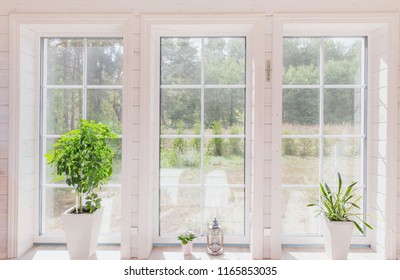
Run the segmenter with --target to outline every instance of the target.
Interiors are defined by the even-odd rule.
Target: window
[[[121,176],[122,110],[122,54],[123,50],[122,39],[116,38],[43,38],[41,42],[42,53],[41,58],[41,108],[40,151],[41,164],[40,173],[40,208],[39,235],[56,235],[62,231],[60,214],[75,204],[75,196],[72,189],[62,182],[53,182],[51,176],[52,170],[46,163],[44,155],[53,145],[61,135],[77,127],[81,118],[104,123],[110,126],[113,132],[118,135],[117,139],[110,140],[115,152],[113,176],[109,184],[99,192],[105,209],[101,231],[108,234],[120,232],[121,210],[120,198]]]
[[[336,38],[326,37],[285,37],[283,51],[283,84],[282,165],[283,169],[282,180],[283,222],[282,233],[286,236],[321,236],[319,218],[315,218],[314,209],[305,207],[308,203],[319,200],[318,182],[326,182],[333,186],[337,184],[337,175],[339,171],[346,185],[356,180],[360,193],[364,198],[363,209],[360,211],[365,211],[366,191],[366,99],[367,94],[366,79],[366,39],[351,37]]]
[[[160,152],[159,211],[159,236],[175,236],[180,231],[191,229],[201,235],[205,234],[208,224],[214,216],[221,222],[227,235],[245,236],[245,188],[246,184],[245,161],[246,70],[246,39],[242,37],[174,37],[161,37],[160,117],[160,131],[159,148]]]

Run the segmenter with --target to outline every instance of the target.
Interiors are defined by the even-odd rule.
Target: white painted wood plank
[[[27,89],[35,90],[35,75],[32,73],[25,70],[22,70],[21,73],[21,87]]]
[[[132,119],[133,124],[140,124],[140,108],[137,106],[133,106],[133,121]]]
[[[264,195],[263,200],[263,213],[270,213],[271,211],[271,196],[269,195]]]
[[[264,142],[264,159],[267,160],[271,160],[272,158],[272,146],[270,142],[266,142],[265,144]]]
[[[9,99],[8,88],[0,88],[0,105],[5,105],[9,104]]]
[[[34,139],[35,133],[35,127],[30,124],[21,124],[20,135],[20,139],[23,140],[27,140]]]
[[[264,123],[267,124],[272,124],[272,107],[270,106],[265,106],[264,109]]]
[[[7,87],[8,89],[9,81],[9,71],[7,70],[0,70],[0,87]]]
[[[133,131],[132,139],[135,144],[136,142],[136,145],[139,145],[140,137],[140,125],[136,123],[134,123],[132,127]],[[139,110],[135,108],[137,112]]]
[[[141,80],[140,70],[133,70],[132,78],[133,78],[132,84],[134,88],[139,88],[140,86],[140,78]]]
[[[7,105],[0,105],[0,123],[8,123],[9,111],[9,106]]]
[[[263,217],[264,228],[268,228],[271,227],[271,214],[269,213],[265,213],[265,211]]]
[[[28,229],[31,225],[33,229],[34,216],[35,210],[33,206],[29,207],[27,207],[23,209],[21,209],[23,207],[20,207],[20,209],[18,217],[18,221],[20,229],[26,227],[28,227]]]
[[[132,47],[134,52],[139,52],[140,50],[140,34],[134,34],[132,39],[133,41],[133,45]]]
[[[22,105],[26,105],[31,106],[35,104],[36,104],[35,101],[36,95],[34,90],[30,89],[22,88],[20,92],[21,92],[20,104]]]
[[[0,176],[0,195],[6,195],[8,192],[8,177],[6,176]]]
[[[271,189],[272,187],[271,178],[264,178],[264,195],[271,195]]]
[[[139,214],[135,213],[132,213],[131,216],[131,227],[137,227],[138,225]]]
[[[138,195],[139,191],[138,188],[139,190],[139,179],[137,178],[132,178],[132,185],[131,194],[134,195]]]
[[[32,180],[31,184],[33,184],[34,180],[33,173],[34,175],[35,166],[35,162],[34,157],[31,158],[25,157],[21,155],[20,157],[19,172],[20,176],[31,176],[32,174]]]
[[[3,52],[8,52],[9,50],[9,35],[7,34],[0,34],[0,51]]]
[[[263,239],[263,245],[262,243],[263,249],[263,258],[266,259],[270,259],[271,257],[271,237],[269,236],[264,236]]]
[[[9,158],[8,157],[8,141],[6,140],[0,140],[0,158],[5,159]]]
[[[272,172],[271,174],[272,170],[271,172],[272,163],[271,160],[264,160],[264,178],[271,178]]]
[[[0,176],[7,176],[8,174],[8,160],[6,159],[0,159]]]
[[[133,70],[140,70],[140,53],[138,52],[134,52],[133,55]]]
[[[0,18],[0,34],[8,34],[9,32],[9,16],[1,15]]]
[[[265,94],[265,105],[268,106],[272,106],[272,89],[271,87],[267,87],[264,92]]]
[[[8,142],[8,137],[9,133],[8,128],[8,123],[0,123],[0,140],[7,140]]]
[[[0,70],[8,70],[9,68],[9,53],[7,52],[0,52]]]
[[[34,126],[35,122],[35,116],[36,112],[35,111],[35,107],[30,105],[21,105],[20,108],[20,122],[24,124],[29,124],[33,126]]]
[[[26,208],[30,208],[32,209],[35,205],[35,193],[33,189],[34,185],[33,183],[32,183],[28,186],[29,190],[25,192],[19,193],[19,211],[22,211],[26,209]]]
[[[5,213],[0,213],[0,232],[6,230],[7,230],[7,214]]]
[[[34,76],[35,70],[36,72],[35,57],[29,54],[23,53],[22,53],[20,57],[21,61],[21,68]]]
[[[20,142],[21,158],[34,158],[35,154],[35,140],[31,139],[29,140],[21,140]]]
[[[0,259],[4,258],[6,257],[7,249],[7,233],[6,229],[2,229],[4,230],[0,230]]]
[[[131,254],[131,258],[137,258],[138,256],[138,248],[136,247],[131,247],[131,251],[130,249]]]
[[[272,126],[271,124],[268,124],[264,125],[264,142],[272,142]]]
[[[131,207],[132,211],[132,213],[138,213],[139,209],[139,196],[137,195],[132,195],[131,203],[132,203]]]
[[[139,160],[140,154],[140,146],[138,142],[133,142],[131,146],[132,152],[132,159],[137,160]]]
[[[7,207],[8,205],[8,196],[6,195],[0,195],[0,214],[6,214],[8,209]]]

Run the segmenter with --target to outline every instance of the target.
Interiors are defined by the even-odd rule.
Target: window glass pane
[[[105,233],[119,233],[121,230],[121,193],[120,188],[109,188],[103,187],[98,193],[102,200],[102,207],[104,207],[104,211],[101,223],[101,227],[100,232]]]
[[[121,173],[122,175],[122,139],[120,138],[114,138],[116,139],[112,139],[108,140],[110,145],[114,152],[113,163],[113,174],[111,177],[109,182],[115,184],[121,184],[122,182]]]
[[[200,165],[201,161],[200,154],[200,145],[199,138],[188,139],[180,138],[168,139],[162,138],[160,148],[160,184],[162,185],[166,184],[170,185],[189,184],[200,184]]]
[[[287,236],[292,235],[319,235],[319,222],[315,212],[315,208],[306,206],[307,204],[319,202],[319,188],[290,188],[288,189],[283,189],[282,194],[282,233]]]
[[[314,185],[319,183],[319,139],[301,138],[283,138],[282,142],[283,162],[282,160],[283,169],[282,184],[299,185],[297,184]]]
[[[111,131],[117,134],[122,134],[122,90],[110,89],[87,89],[87,119],[92,120],[106,124],[110,127]]]
[[[195,232],[200,232],[201,210],[200,211],[201,192],[199,188],[187,187],[164,187],[160,186],[160,233],[165,234],[172,233],[176,238],[176,233],[182,232],[189,229],[193,230]]]
[[[320,38],[285,38],[283,42],[283,85],[319,85],[320,83],[319,79],[320,73],[319,67],[320,63]]]
[[[244,89],[206,89],[204,97],[204,118],[205,133],[215,135],[222,134],[226,135],[233,134],[244,134],[244,124],[245,116],[244,112],[245,108],[245,96]]]
[[[319,134],[319,109],[320,105],[319,94],[319,89],[283,89],[283,120],[282,133],[288,135],[300,135],[305,134],[310,135],[315,134]]]
[[[200,84],[201,78],[200,72],[201,70],[201,39],[197,38],[161,38],[161,85],[196,85]]]
[[[244,197],[244,188],[228,187],[206,187],[205,192],[205,221],[209,223],[216,217],[222,227],[225,234],[240,235],[244,235],[244,208],[245,204]],[[204,225],[208,227],[208,224]]]
[[[87,39],[87,71],[88,78],[87,83],[89,85],[122,85],[122,48],[122,39],[106,39]]]
[[[244,139],[236,138],[231,138],[227,139],[221,138],[211,138],[204,143],[207,150],[204,161],[204,183],[208,185],[213,185],[244,184],[245,163],[244,162]]]
[[[83,69],[83,39],[65,39],[57,38],[55,39],[49,39],[45,40],[47,44],[47,52],[46,56],[47,60],[47,85],[82,85]]]
[[[343,181],[352,182],[350,181],[362,182],[361,171],[363,167],[361,155],[362,154],[361,147],[361,140],[358,138],[333,138],[330,139],[324,138],[324,150],[323,165],[324,169],[323,180],[329,184],[336,184],[338,179],[337,174],[339,171],[343,180]]]
[[[76,201],[76,194],[74,193],[72,188],[44,188],[43,195],[43,199],[45,207],[45,217],[44,232],[50,232],[55,233],[63,231],[61,224],[61,214],[67,210],[75,205]]]
[[[336,134],[361,135],[361,109],[362,103],[361,98],[360,89],[326,89],[324,93],[324,134]]]
[[[363,50],[362,51],[364,38],[324,38],[323,42],[324,46],[324,83],[328,85],[352,84],[359,85],[361,82],[361,75],[362,71],[361,67]]]
[[[55,173],[55,167],[50,167],[50,165],[46,164],[46,169],[45,178],[43,178],[45,182],[45,183],[49,184],[62,183],[60,184],[65,183],[64,181],[60,180],[53,180],[53,176],[52,175],[54,171]],[[46,144],[46,149],[45,153],[48,153],[49,151],[49,150],[53,149],[53,145],[58,141],[58,138],[47,138],[46,140],[45,138]],[[47,162],[45,157],[43,155],[43,162]]]
[[[79,121],[82,117],[82,90],[72,89],[65,90],[63,89],[47,89],[46,120],[46,134],[50,135],[54,135],[63,134],[71,130],[76,129],[79,125]]]
[[[205,84],[212,85],[220,85],[245,84],[245,38],[225,38],[218,37],[214,38],[208,38],[204,39],[205,80]]]
[[[246,41],[244,37],[205,37],[201,38],[161,38],[160,128],[160,235],[171,233],[176,234],[180,231],[190,228],[202,235],[212,218],[211,209],[219,208],[218,217],[226,226],[227,234],[244,235],[245,219],[244,215],[245,155],[245,75]],[[184,206],[180,204],[181,198],[176,198],[178,192],[196,195],[193,200],[195,210],[191,216],[185,214]],[[170,221],[165,218],[170,212],[181,217],[180,211],[184,213],[184,221]],[[240,185],[238,193],[227,187],[231,185]],[[234,210],[241,215],[228,216]],[[228,200],[224,196],[229,193],[231,195]],[[171,203],[164,198],[173,199]],[[218,197],[211,197],[213,192]],[[183,204],[187,196],[183,196]]]
[[[52,174],[55,168],[47,165],[45,155],[53,146],[60,136],[74,129],[78,128],[80,119],[84,118],[109,125],[112,131],[117,134],[122,134],[122,56],[123,48],[122,39],[108,38],[103,39],[83,38],[52,38],[43,40],[42,75],[42,94],[43,106],[42,110],[41,153],[42,164],[40,172],[41,182],[41,196],[43,207],[40,214],[43,221],[40,231],[51,234],[61,232],[60,215],[66,208],[75,205],[75,195],[69,193],[73,189],[67,188],[52,188],[47,184],[66,184],[63,180],[53,181]],[[112,217],[102,227],[103,233],[119,232],[120,217],[120,192],[119,188],[111,189],[104,187],[100,195],[108,206],[106,211],[111,211],[107,215]],[[113,174],[109,182],[117,186],[121,184],[122,138],[109,140],[115,153],[114,158]],[[114,86],[119,89],[112,88]]]
[[[199,89],[162,89],[161,92],[160,123],[161,129],[161,134],[200,134],[201,130],[200,117],[201,113],[200,109],[201,103],[201,94]]]

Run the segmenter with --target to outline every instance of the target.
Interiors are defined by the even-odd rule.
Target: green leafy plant
[[[177,240],[181,242],[183,244],[181,245],[185,245],[190,242],[191,242],[196,238],[197,238],[196,234],[195,234],[191,231],[186,231],[178,235]]]
[[[370,225],[362,219],[363,213],[357,213],[352,210],[356,209],[360,210],[358,203],[362,197],[355,194],[355,188],[356,182],[352,182],[348,187],[343,187],[341,177],[339,172],[338,175],[338,185],[337,192],[333,191],[326,183],[324,184],[320,183],[320,204],[313,203],[306,206],[313,207],[318,207],[317,211],[317,216],[323,214],[329,221],[349,221],[353,222],[357,229],[363,234],[364,232],[362,228],[358,222],[353,219],[354,217],[360,222],[366,226],[367,228],[372,229],[371,225]]]
[[[97,209],[101,207],[101,199],[95,192],[95,190],[105,184],[112,175],[113,167],[113,158],[114,152],[110,146],[108,140],[117,136],[112,133],[107,125],[100,123],[96,123],[93,121],[81,120],[79,128],[66,133],[53,145],[53,149],[48,152],[45,156],[49,165],[56,168],[53,174],[53,181],[64,180],[68,186],[74,187],[77,198],[76,213],[80,214],[84,212],[92,213]],[[85,199],[85,208],[82,200]]]

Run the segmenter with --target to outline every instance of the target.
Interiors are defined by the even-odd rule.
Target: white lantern
[[[207,252],[212,255],[219,255],[223,253],[223,230],[221,226],[219,224],[216,218],[214,218],[208,229],[207,236]]]

